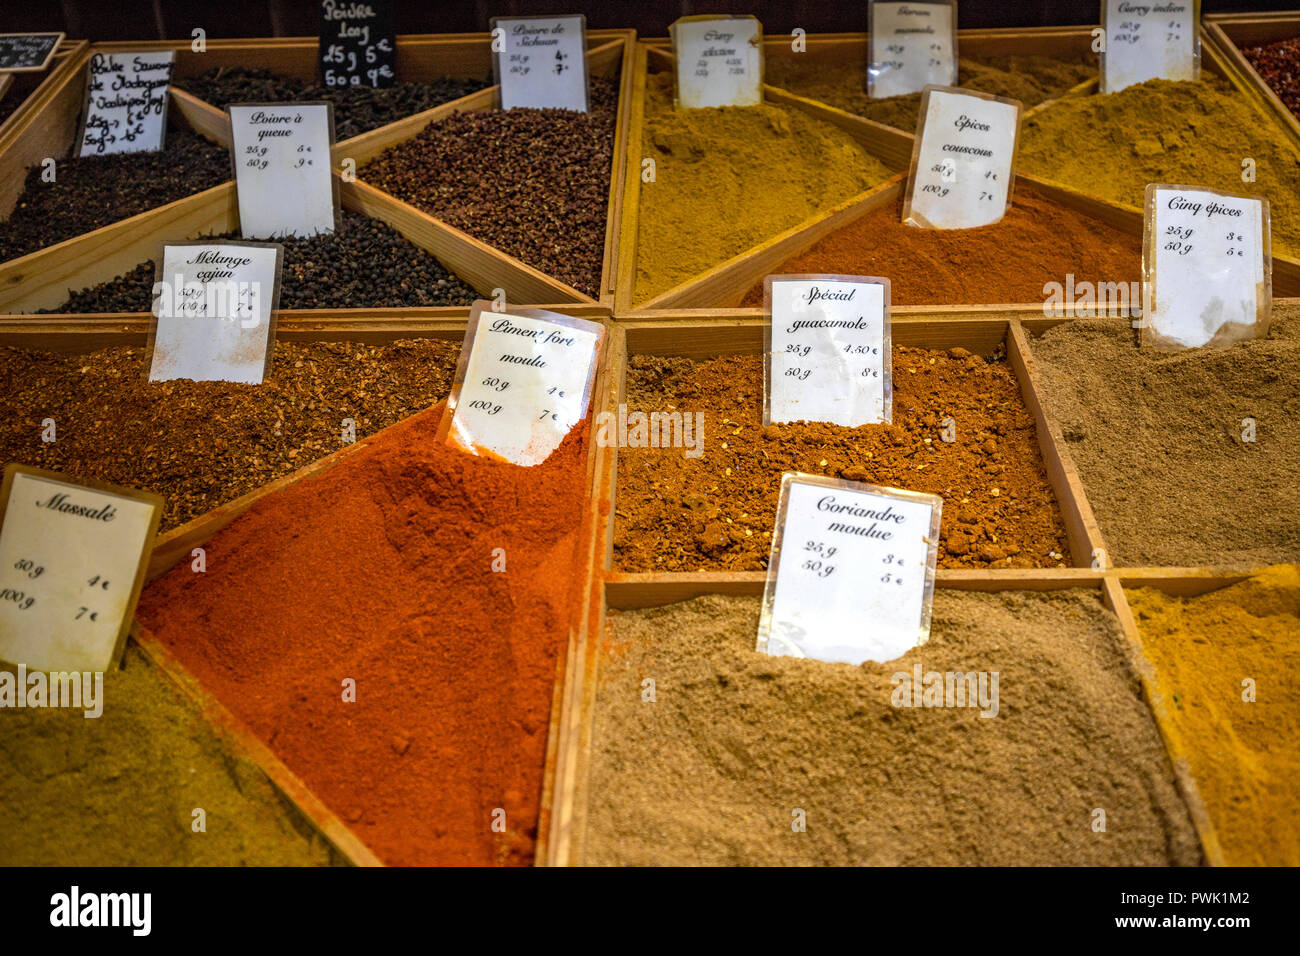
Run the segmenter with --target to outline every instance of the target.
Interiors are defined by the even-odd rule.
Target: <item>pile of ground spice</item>
[[[127,648],[122,669],[104,674],[102,715],[88,719],[82,710],[56,708],[4,709],[0,714],[0,866],[297,866],[342,863],[337,854],[249,759],[233,750],[191,703],[132,645]],[[195,832],[195,809],[203,809],[204,832]]]
[[[1272,43],[1241,47],[1241,53],[1291,112],[1300,117],[1300,38],[1290,38]]]
[[[1271,336],[1218,349],[1206,348],[1167,353],[1137,348],[1127,320],[1074,320],[1055,327],[1032,342],[1044,404],[1060,427],[1115,565],[1229,565],[1253,567],[1300,558],[1300,502],[1294,493],[1300,437],[1300,404],[1295,387],[1300,378],[1300,309],[1289,306],[1274,308]],[[1249,419],[1254,419],[1254,441],[1244,441]]]
[[[914,133],[919,119],[920,93],[873,99],[867,93],[867,60],[830,62],[814,53],[767,61],[766,82],[802,96],[817,100],[882,124]],[[1097,61],[1082,58],[1070,59],[1032,54],[960,58],[958,85],[963,88],[1019,100],[1026,111],[1048,99],[1060,96],[1082,83],[1097,76]]]
[[[645,155],[655,161],[655,181],[641,184],[634,302],[641,303],[889,178],[892,172],[847,133],[800,110],[765,104],[742,108],[675,109],[672,73],[649,74],[643,139]]]
[[[1273,252],[1285,255],[1300,255],[1300,161],[1273,121],[1267,119],[1224,81],[1210,75],[1197,82],[1151,80],[1112,94],[1064,96],[1022,124],[1017,169],[1113,201],[1141,207],[1147,183],[1189,184],[1266,197],[1270,203]],[[1255,160],[1255,182],[1243,182],[1243,159]]]
[[[705,441],[702,457],[687,458],[682,448],[619,448],[614,566],[625,571],[758,571],[767,567],[782,473],[796,471],[942,495],[944,502],[937,564],[942,567],[1059,567],[1070,563],[1064,524],[1042,461],[1033,420],[1023,402],[1015,375],[1002,357],[987,358],[959,349],[943,351],[896,347],[893,351],[893,423],[850,428],[821,422],[762,426],[762,355],[732,355],[699,362],[683,358],[633,356],[627,372],[626,399],[628,411],[702,413]],[[945,418],[955,422],[955,442],[944,442]]]
[[[710,596],[667,607],[611,614],[597,688],[583,862],[592,865],[1196,865],[1202,854],[1154,722],[1143,701],[1118,623],[1092,591],[966,593],[943,589],[935,591],[930,641],[891,663],[852,665],[770,656],[754,651],[759,599]],[[914,666],[940,674],[986,672],[985,703],[992,703],[992,673],[998,673],[996,716],[990,707],[894,707],[895,673],[912,675]],[[795,811],[802,811],[806,832],[794,831]],[[646,701],[646,679],[653,680],[654,701]]]
[[[42,181],[43,166],[36,165],[28,169],[24,190],[0,232],[0,262],[16,258],[226,182],[232,175],[227,151],[192,132],[169,128],[163,150],[156,152],[63,158],[56,162],[54,183]]]
[[[1295,693],[1295,675],[1300,669],[1300,565],[1274,566],[1241,583],[1196,597],[1179,598],[1151,588],[1132,591],[1127,594],[1148,657],[1155,665],[1158,683],[1172,705],[1168,713],[1179,739],[1178,754],[1186,758],[1220,842],[1228,866],[1300,866],[1300,743],[1300,700]]]
[[[358,177],[595,298],[600,296],[618,97],[614,81],[592,77],[589,86],[589,113],[550,109],[479,110],[458,113],[430,125],[414,138],[384,152],[361,168]]]
[[[343,447],[343,419],[352,418],[359,439],[446,398],[455,370],[460,345],[436,339],[417,339],[376,346],[349,342],[275,343],[271,373],[262,385],[182,380],[148,383],[146,353],[143,348],[111,347],[88,354],[66,354],[0,347],[0,381],[6,382],[5,415],[0,417],[0,463],[16,462],[159,493],[166,500],[161,529],[168,530]],[[44,441],[46,419],[54,419],[54,442]]]
[[[329,101],[334,105],[335,139],[341,141],[483,89],[490,83],[487,79],[462,79],[439,78],[429,83],[401,82],[383,89],[359,85],[327,86],[257,68],[217,68],[196,76],[174,78],[173,85],[222,109],[233,103],[257,103],[295,101]]]
[[[466,455],[436,440],[442,405],[392,427],[324,473],[267,496],[208,543],[207,573],[195,575],[184,564],[145,590],[137,616],[386,863],[402,865],[531,864],[538,827],[550,712],[559,661],[574,620],[583,575],[577,572],[585,492],[586,423],[576,428],[546,462],[531,469]]]
[[[284,248],[279,307],[283,309],[466,306],[481,297],[474,289],[447,271],[433,255],[412,243],[390,225],[359,213],[344,211],[335,232],[308,237],[276,239]],[[151,260],[108,282],[70,294],[69,300],[58,308],[41,312],[66,313],[128,312],[150,311],[156,274],[155,264]],[[238,231],[210,237],[213,241],[242,238]]]
[[[775,274],[845,274],[881,276],[890,278],[893,305],[1030,303],[1044,300],[1046,283],[1066,283],[1067,274],[1074,274],[1076,282],[1141,282],[1141,235],[1129,235],[1103,222],[1049,200],[1028,188],[1018,188],[1004,218],[996,224],[964,230],[922,229],[901,223],[901,202],[871,211],[770,271]],[[744,296],[743,306],[761,306],[765,298],[761,281]]]

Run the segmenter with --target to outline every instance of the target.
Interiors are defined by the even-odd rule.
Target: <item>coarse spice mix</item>
[[[6,415],[0,418],[0,464],[15,462],[158,493],[166,500],[161,530],[171,529],[344,447],[344,419],[352,419],[359,439],[437,403],[449,393],[460,344],[436,339],[410,339],[377,346],[350,342],[276,342],[270,375],[262,385],[182,380],[147,383],[147,356],[144,348],[115,346],[84,355],[0,347],[0,380],[4,385]],[[43,441],[45,419],[54,419],[56,441]]]
[[[1251,65],[1293,114],[1300,116],[1300,37],[1294,37],[1271,43],[1243,46],[1241,52]]]
[[[763,356],[727,355],[704,361],[645,355],[632,356],[626,373],[627,410],[702,412],[705,443],[701,457],[686,457],[682,448],[619,448],[615,510],[615,567],[625,571],[759,571],[767,568],[782,473],[794,471],[936,494],[944,499],[938,566],[967,568],[1062,567],[1071,563],[1063,521],[1043,464],[1034,422],[1022,399],[1016,376],[1000,354],[987,358],[959,348],[943,351],[895,346],[892,357],[893,423],[850,428],[817,422],[762,425]],[[955,442],[943,441],[947,418],[954,420]]]

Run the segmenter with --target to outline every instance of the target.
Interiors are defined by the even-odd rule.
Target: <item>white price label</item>
[[[756,649],[769,654],[857,664],[892,661],[928,638],[942,500],[937,496],[789,472],[783,476],[775,532]]]
[[[537,309],[494,312],[486,302],[477,302],[472,310],[453,389],[439,431],[449,444],[473,454],[490,456],[525,466],[541,464],[558,448],[571,429],[585,417],[605,332],[600,324]]]
[[[151,352],[149,381],[180,379],[226,381],[260,385],[269,367],[273,334],[272,314],[275,307],[283,248],[277,244],[231,243],[189,243],[165,246],[155,290],[154,312],[157,317]]]
[[[1148,306],[1141,325],[1143,341],[1163,347],[1199,347],[1217,340],[1222,345],[1266,331],[1272,298],[1268,201],[1184,186],[1149,184],[1146,191],[1146,228],[1144,233],[1145,301]]]
[[[294,103],[290,104],[241,104],[228,107],[232,125],[232,153],[235,166],[241,233],[246,238],[304,237],[335,231],[335,199],[330,152],[333,136],[332,106],[328,103]]]
[[[170,79],[174,54],[172,50],[128,53],[94,53],[88,63],[87,98],[84,111],[78,152],[80,156],[162,150],[163,146]]]
[[[1009,202],[1017,148],[1021,106],[1019,102],[948,88],[928,87],[923,94],[903,214],[904,221],[924,228],[961,229],[994,224],[1004,216]]]
[[[868,71],[868,91],[871,98],[883,98],[920,92],[927,85],[955,86],[958,82],[958,67],[956,33],[956,3],[872,2],[869,8],[870,63]]]
[[[495,60],[496,77],[501,89],[501,108],[555,108],[584,112],[588,111],[588,93],[586,59],[585,16],[498,18],[492,20],[493,36],[499,36],[502,47]]]
[[[804,421],[826,422],[849,427],[892,421],[892,402],[889,304],[890,280],[873,277],[806,275],[802,276],[769,276],[765,281],[770,327],[765,424]]]
[[[715,18],[707,17],[689,17],[675,21],[670,28],[677,65],[677,97],[679,106],[686,108],[759,105],[763,99],[763,60],[761,23],[753,17]]]
[[[1198,79],[1199,71],[1199,24],[1195,0],[1158,2],[1126,0],[1104,0],[1102,12],[1105,35],[1105,47],[1101,57],[1101,92],[1109,94],[1153,78],[1181,81]]]
[[[122,646],[143,582],[147,562],[164,504],[159,496],[100,485],[92,487],[23,465],[6,468],[0,516],[0,660],[42,671],[106,671]]]

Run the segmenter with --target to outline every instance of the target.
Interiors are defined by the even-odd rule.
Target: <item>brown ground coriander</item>
[[[856,666],[769,656],[754,651],[759,599],[711,596],[661,608],[613,613],[598,680],[583,858],[590,865],[1196,865],[1202,855],[1161,739],[1140,691],[1118,623],[1092,591],[978,593],[939,589],[935,594],[931,640],[891,663]],[[971,672],[998,673],[996,717],[988,707],[895,707],[896,676],[918,665],[926,672]],[[795,811],[803,811],[806,831],[794,832]],[[1099,809],[1105,813],[1105,832],[1095,830]],[[646,680],[653,680],[653,702],[646,699]]]
[[[0,347],[0,377],[6,414],[0,418],[0,464],[15,462],[156,492],[166,499],[162,530],[170,529],[344,447],[343,419],[354,419],[356,438],[362,438],[436,403],[449,393],[460,343],[421,338],[376,346],[350,342],[276,343],[272,370],[262,386],[182,380],[149,384],[143,348],[112,347],[88,354],[64,354]],[[54,442],[43,441],[47,419],[54,419]]]
[[[1254,567],[1300,559],[1300,501],[1295,494],[1300,467],[1300,310],[1288,305],[1274,309],[1270,338],[1239,343],[1225,349],[1205,348],[1166,353],[1138,348],[1126,320],[1079,319],[1057,326],[1031,342],[1047,411],[1058,422],[1115,565],[1223,565]]]
[[[944,351],[897,347],[893,354],[893,424],[848,428],[819,422],[762,426],[763,356],[725,356],[701,362],[652,356],[633,356],[627,372],[627,410],[702,412],[705,441],[702,456],[688,459],[681,448],[619,448],[614,566],[625,571],[760,571],[767,565],[782,473],[796,471],[942,495],[944,502],[939,567],[1059,567],[1070,562],[1063,520],[1043,465],[1034,423],[1022,400],[1015,375],[1003,358],[989,360],[962,349]],[[943,442],[944,418],[953,418],[956,442]]]

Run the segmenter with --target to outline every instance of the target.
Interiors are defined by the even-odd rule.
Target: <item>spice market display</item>
[[[94,42],[11,33],[0,47],[0,465],[0,866],[336,867],[364,866],[1300,867],[1300,14],[1130,13],[1076,26],[957,30],[956,2],[860,3],[857,33],[808,33],[740,14],[682,15],[664,37],[591,27],[584,16],[511,14],[472,34],[396,33],[390,4],[322,4],[316,37]],[[338,17],[372,19],[331,44]]]

